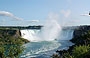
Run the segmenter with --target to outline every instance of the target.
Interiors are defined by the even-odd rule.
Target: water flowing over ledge
[[[70,45],[73,45],[71,44],[67,44],[68,43],[64,41],[62,42],[66,44],[62,44],[59,42],[62,40],[68,40],[72,39],[73,35],[73,31],[75,30],[67,28],[64,29],[64,27],[61,27],[56,19],[49,19],[49,21],[48,19],[44,25],[45,26],[40,29],[41,30],[33,29],[26,29],[20,30],[21,32],[21,37],[26,39],[32,42],[29,44],[28,43],[28,48],[26,45],[26,49],[24,53],[23,52],[24,56],[22,57],[28,57],[29,58],[29,56],[32,57],[30,56],[41,55],[41,53],[44,53],[45,55],[45,53],[45,52],[50,51],[51,52],[56,50],[62,47],[64,47],[61,49],[66,48]],[[41,58],[45,57],[46,58],[50,58],[50,55],[49,56],[49,57],[42,56],[44,57]],[[46,54],[51,54],[50,53],[46,53]]]
[[[52,40],[69,40],[72,39],[74,30],[73,29],[63,29],[59,31],[58,36],[57,37],[55,37],[56,35],[55,34],[50,36],[50,37],[47,37],[48,35],[47,34],[45,35],[46,37],[44,38],[42,36],[44,35],[40,34],[42,32],[42,30],[37,30],[37,29],[24,29],[24,30],[20,30],[21,33],[21,37],[26,39],[30,41],[52,41]],[[50,37],[54,37],[54,38],[51,39]],[[41,36],[41,39],[40,36]],[[53,33],[53,32],[52,32]],[[47,38],[46,37],[47,37]]]
[[[73,35],[73,30],[71,29],[62,29],[61,32],[58,33],[59,37],[58,35],[57,40],[56,38],[53,40],[51,40],[47,38],[45,40],[42,38],[43,39],[39,38],[38,38],[35,36],[40,34],[37,34],[41,32],[41,30],[39,30],[33,29],[35,30],[30,29],[26,29],[24,30],[20,30],[21,32],[22,37],[27,39],[28,40],[32,41],[31,42],[27,44],[24,45],[25,47],[26,48],[21,57],[27,57],[28,58],[33,57],[40,58],[38,57],[50,58],[50,56],[54,53],[55,53],[56,50],[68,49],[67,48],[71,45],[73,44],[67,41],[71,39],[72,39]]]

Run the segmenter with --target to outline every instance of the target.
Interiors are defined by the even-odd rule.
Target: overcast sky
[[[47,20],[49,15],[52,14],[54,15],[52,16],[56,16],[57,14],[58,18],[58,21],[60,25],[83,25],[90,24],[90,17],[88,16],[82,16],[82,14],[88,14],[88,13],[90,10],[90,0],[0,0],[0,25],[40,25],[44,23],[45,21],[46,20]]]

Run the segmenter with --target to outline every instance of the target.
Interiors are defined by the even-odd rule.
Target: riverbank
[[[61,50],[59,51],[60,50],[55,51],[59,54],[54,54],[53,53],[52,58],[89,58],[90,56],[90,26],[80,26],[80,27],[74,30],[73,37],[70,41],[74,43],[74,45],[69,47],[69,49],[67,50]]]
[[[0,28],[0,58],[19,58],[19,55],[23,52],[24,48],[23,46],[22,48],[22,45],[29,42],[29,41],[23,38],[21,38],[20,31],[19,29],[15,29],[5,28]]]

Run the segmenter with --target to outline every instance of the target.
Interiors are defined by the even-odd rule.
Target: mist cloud
[[[24,20],[21,18],[17,17],[11,13],[6,11],[0,11],[0,16],[5,16],[10,17],[16,20]]]
[[[59,19],[59,14],[51,12],[51,13],[48,14],[48,19]]]
[[[64,16],[64,17],[68,18],[70,16],[71,12],[70,10],[66,10],[65,12],[65,10],[61,10],[61,12]]]

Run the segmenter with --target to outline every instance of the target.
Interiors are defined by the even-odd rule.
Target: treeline
[[[40,28],[44,26],[39,25],[37,26],[0,26],[0,29],[4,29],[2,28],[6,29],[4,28],[9,29],[42,29]]]

